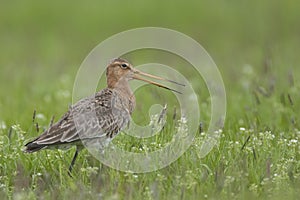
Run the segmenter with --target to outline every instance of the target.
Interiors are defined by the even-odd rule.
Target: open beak
[[[183,84],[179,83],[175,81],[160,77],[143,72],[140,71],[136,69],[134,69],[134,74],[133,79],[140,80],[157,86],[162,88],[169,89],[167,90],[173,91],[177,93],[182,94],[182,93],[176,90],[170,88],[166,86],[160,84],[156,82],[149,80],[146,79],[141,76],[143,76],[159,80],[170,82],[181,86],[186,86]]]

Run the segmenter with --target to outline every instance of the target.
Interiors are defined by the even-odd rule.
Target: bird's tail
[[[35,143],[35,141],[30,141],[32,142],[27,142],[29,143],[25,144],[25,149],[23,151],[27,153],[32,153],[40,150],[46,147],[46,145],[40,144]]]

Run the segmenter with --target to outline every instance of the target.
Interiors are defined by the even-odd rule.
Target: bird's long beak
[[[172,89],[168,87],[153,81],[149,80],[146,79],[141,76],[143,76],[159,80],[170,82],[181,86],[185,86],[184,84],[176,82],[176,81],[171,80],[157,76],[153,75],[143,72],[140,71],[136,69],[134,69],[134,74],[133,79],[135,79],[143,81],[157,86],[160,87],[176,92],[180,94],[182,94],[182,93],[174,89]]]

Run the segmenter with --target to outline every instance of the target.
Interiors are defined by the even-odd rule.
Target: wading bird
[[[179,93],[179,92],[156,82],[142,78],[144,77],[142,76],[160,80],[166,81],[180,85],[184,85],[174,81],[145,73],[136,69],[127,61],[118,57],[112,61],[108,66],[106,70],[107,87],[91,96],[83,99],[72,105],[59,121],[50,126],[49,129],[32,141],[27,143],[24,151],[30,153],[38,151],[42,149],[54,149],[58,148],[65,149],[69,148],[74,145],[76,146],[76,151],[69,168],[69,176],[71,172],[78,154],[79,150],[83,148],[85,144],[98,143],[102,146],[113,139],[121,130],[127,126],[130,120],[130,117],[135,107],[135,97],[129,85],[129,81],[134,79],[139,80]]]

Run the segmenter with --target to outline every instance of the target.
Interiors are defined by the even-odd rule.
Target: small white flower
[[[240,131],[245,131],[246,129],[244,127],[240,127]]]
[[[134,178],[138,178],[138,175],[134,174],[133,176]]]
[[[40,113],[39,113],[37,114],[36,115],[36,119],[46,120],[44,119],[46,119],[45,115],[44,115]]]
[[[292,143],[297,143],[299,141],[297,139],[293,139],[289,141]]]
[[[7,127],[4,121],[1,121],[0,124],[0,129],[6,129]]]

